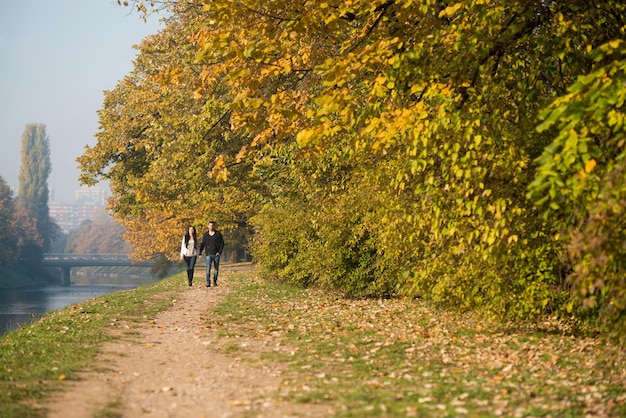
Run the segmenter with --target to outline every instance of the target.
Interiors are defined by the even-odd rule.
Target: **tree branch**
[[[374,9],[374,13],[380,13],[375,20],[366,31],[364,35],[351,47],[346,50],[347,53],[353,52],[357,48],[370,36],[373,31],[378,25],[382,19],[388,9],[391,5],[395,4],[395,0],[388,0],[388,1],[378,6]]]

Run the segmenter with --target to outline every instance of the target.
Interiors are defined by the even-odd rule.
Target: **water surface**
[[[67,306],[117,291],[131,289],[147,282],[156,280],[131,278],[121,278],[117,277],[110,280],[104,280],[100,278],[92,280],[82,277],[72,278],[73,286],[48,286],[31,289],[22,289],[0,290],[0,334],[20,327],[40,317],[48,311],[61,309]],[[115,283],[100,284],[104,282],[113,282]]]

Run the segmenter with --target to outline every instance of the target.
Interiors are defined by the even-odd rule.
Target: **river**
[[[0,290],[0,334],[10,331],[41,317],[45,313],[52,310],[57,310],[76,303],[117,291],[135,288],[141,285],[156,281],[157,279],[142,277],[88,277],[71,275],[72,286],[48,286],[32,289],[6,289]]]

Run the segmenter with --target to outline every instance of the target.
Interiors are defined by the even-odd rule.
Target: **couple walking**
[[[206,287],[211,287],[211,269],[213,266],[213,286],[217,286],[219,267],[219,259],[224,247],[224,241],[221,232],[215,229],[215,220],[208,223],[208,230],[204,233],[201,243],[199,243],[196,234],[196,230],[194,226],[190,226],[182,240],[180,253],[181,259],[185,263],[187,271],[188,285],[192,286],[195,265],[197,257],[205,250],[206,273]]]

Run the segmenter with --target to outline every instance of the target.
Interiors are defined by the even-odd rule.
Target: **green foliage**
[[[18,289],[28,287],[36,287],[48,285],[53,282],[53,278],[48,272],[41,270],[36,272],[36,275],[31,276],[32,272],[28,266],[22,263],[15,263],[7,266],[0,266],[0,289]]]
[[[551,129],[557,131],[554,140],[537,160],[539,166],[536,177],[530,188],[530,194],[544,209],[544,216],[553,218],[557,227],[566,238],[573,271],[569,279],[577,303],[568,305],[570,310],[582,308],[593,311],[606,332],[622,338],[626,335],[626,323],[623,318],[626,312],[626,264],[626,252],[624,248],[626,217],[625,149],[626,129],[624,123],[626,116],[626,64],[623,40],[613,40],[591,51],[590,56],[597,64],[593,71],[578,78],[565,95],[558,98],[542,113],[542,123],[538,128],[539,132]]]
[[[540,104],[536,98],[553,94],[552,84],[533,89],[534,78],[523,75],[553,65],[536,51],[536,44],[528,45],[532,30],[549,32],[537,15],[548,10],[516,8],[507,13],[500,7],[464,6],[438,11],[428,4],[416,5],[376,4],[353,2],[347,10],[316,8],[292,9],[289,17],[300,23],[286,36],[249,33],[263,38],[263,49],[255,48],[251,61],[239,60],[237,46],[213,42],[203,52],[203,58],[232,53],[237,64],[250,69],[236,82],[245,84],[250,74],[256,74],[255,84],[269,83],[267,60],[277,68],[284,62],[280,52],[291,49],[294,43],[310,44],[318,33],[327,33],[326,42],[340,45],[334,48],[321,46],[308,61],[314,75],[306,77],[307,95],[298,89],[302,111],[290,116],[298,148],[289,164],[289,196],[271,201],[261,217],[251,218],[262,233],[255,243],[269,242],[278,253],[254,251],[263,265],[266,261],[296,282],[313,282],[339,288],[355,294],[392,293],[421,296],[464,309],[484,309],[497,316],[526,317],[539,314],[560,299],[560,253],[559,243],[550,243],[550,225],[536,217],[531,204],[523,198],[532,174],[529,163],[544,139],[531,133],[534,125],[527,121]],[[284,94],[274,90],[255,90],[255,100],[267,100],[260,109],[268,113],[266,120],[285,120],[272,114]],[[242,128],[261,136],[258,112],[250,114],[238,109],[235,116]],[[266,226],[271,218],[284,220],[286,226],[268,230]],[[222,31],[232,23],[228,15],[215,25]],[[265,19],[282,15],[278,8]],[[522,94],[526,89],[533,92],[526,98]],[[321,12],[325,19],[311,18]],[[220,7],[213,1],[208,9]]]

